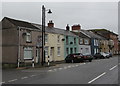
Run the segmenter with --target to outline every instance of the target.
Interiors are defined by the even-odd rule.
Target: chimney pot
[[[72,27],[72,31],[77,32],[79,32],[81,28],[80,24],[76,25],[73,25]]]
[[[68,32],[70,29],[69,24],[67,24],[66,29]]]
[[[52,20],[50,20],[48,24],[48,27],[52,28],[53,26],[54,28],[54,24]]]

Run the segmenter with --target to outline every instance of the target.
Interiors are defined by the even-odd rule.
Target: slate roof
[[[91,31],[84,30],[80,30],[83,32],[88,35],[92,38],[98,39],[102,39],[105,40],[105,38],[96,34]]]
[[[40,29],[36,27],[35,26],[28,22],[23,21],[10,18],[6,17],[5,16],[3,20],[6,19],[16,26],[23,27],[25,27],[33,29]]]
[[[106,29],[92,29],[88,31],[99,32],[101,33],[104,34],[110,33],[118,36],[119,35]]]
[[[51,28],[46,26],[45,31],[49,33],[53,33],[58,34],[71,36],[78,36],[76,35],[72,32],[71,31],[67,31],[63,29],[53,27]],[[38,24],[32,24],[35,26],[41,30],[42,30],[42,26]]]
[[[90,38],[90,37],[81,31],[79,32],[74,32],[74,34],[75,34],[82,38]]]

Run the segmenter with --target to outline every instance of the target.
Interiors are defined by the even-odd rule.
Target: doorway
[[[40,61],[40,48],[36,48],[36,63],[39,63]]]
[[[70,48],[70,54],[74,53],[73,52],[73,48]]]
[[[54,47],[51,47],[50,49],[50,53],[51,61],[55,61],[54,56]]]

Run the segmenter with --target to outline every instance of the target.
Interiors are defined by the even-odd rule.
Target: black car
[[[70,63],[81,62],[83,61],[83,55],[80,53],[74,53],[76,54],[71,54],[67,55],[65,59],[66,63]]]
[[[86,60],[89,60],[87,61],[91,62],[93,58],[92,55],[88,54],[76,53],[74,54],[69,54],[65,59],[66,63],[71,63],[78,62],[82,62]]]
[[[90,62],[93,60],[93,56],[91,54],[87,53],[83,54],[83,59],[84,61],[87,60]]]

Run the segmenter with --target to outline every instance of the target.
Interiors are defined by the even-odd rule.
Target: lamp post
[[[45,52],[44,47],[45,49],[44,45],[45,47],[45,11],[47,11],[44,6],[43,4],[42,9],[42,60],[41,65],[43,66],[45,62]],[[48,13],[52,13],[50,9],[49,8]]]

